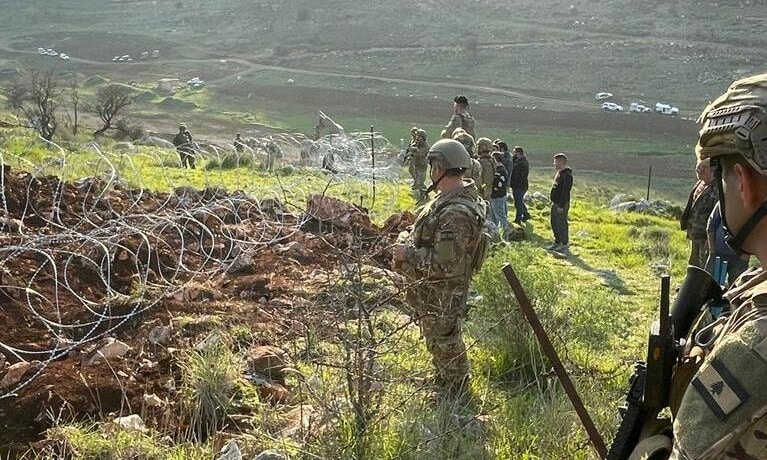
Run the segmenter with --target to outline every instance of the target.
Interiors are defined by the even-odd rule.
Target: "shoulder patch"
[[[715,359],[710,364],[702,369],[692,382],[692,384],[702,397],[706,404],[719,419],[723,420],[749,398],[748,393],[722,362]]]

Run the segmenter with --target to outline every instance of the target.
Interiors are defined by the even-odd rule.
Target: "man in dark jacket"
[[[687,239],[691,241],[691,252],[688,264],[704,268],[706,263],[708,252],[706,248],[707,242],[707,235],[706,228],[708,220],[718,200],[719,195],[715,179],[708,160],[703,160],[696,165],[697,182],[689,196],[687,204],[680,219],[680,228],[686,231]]]
[[[513,156],[513,165],[510,174],[510,184],[516,212],[514,221],[518,224],[529,220],[531,217],[524,202],[524,197],[528,189],[529,163],[525,156],[523,148],[519,146],[515,146],[512,152]]]
[[[554,178],[554,182],[550,194],[551,204],[551,225],[554,236],[554,244],[547,248],[555,252],[566,253],[569,251],[569,227],[568,216],[570,205],[571,191],[573,184],[573,177],[571,168],[567,166],[567,156],[562,153],[558,153],[553,158],[553,165],[556,171]]]

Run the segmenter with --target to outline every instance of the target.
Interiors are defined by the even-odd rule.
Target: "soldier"
[[[695,336],[696,349],[703,358],[699,368],[686,388],[674,420],[672,460],[713,459],[767,459],[767,321],[767,272],[759,268],[743,274],[725,295],[731,311],[714,324],[708,337]],[[727,91],[704,110],[699,120],[702,126],[695,152],[700,160],[710,159],[716,181],[727,240],[735,252],[755,255],[763,268],[767,262],[767,130],[767,73],[735,81]]]
[[[406,293],[406,299],[417,314],[426,344],[437,372],[436,383],[450,392],[462,393],[468,389],[469,365],[462,336],[462,327],[466,312],[466,300],[471,277],[481,264],[487,251],[487,241],[482,231],[487,212],[485,204],[479,197],[473,183],[464,181],[463,177],[470,164],[470,159],[464,147],[457,141],[443,139],[431,146],[428,156],[433,187],[440,193],[419,209],[412,231],[402,233],[393,255],[394,269],[405,276],[411,284]]]
[[[493,183],[493,177],[495,173],[496,166],[495,161],[492,156],[493,144],[491,139],[482,137],[477,142],[478,160],[481,166],[480,180],[476,185],[480,195],[485,201],[490,202]]]
[[[477,159],[476,148],[474,138],[461,128],[456,128],[453,134],[453,139],[461,143],[467,151],[471,159],[471,165],[465,176],[473,181],[477,187],[481,180],[481,165]]]
[[[450,138],[456,128],[463,128],[471,137],[476,138],[475,129],[475,120],[468,111],[469,105],[467,98],[462,95],[454,97],[453,110],[453,114],[449,122],[445,127],[441,134],[441,138]]]
[[[193,139],[190,133],[187,129],[186,125],[180,123],[179,127],[179,131],[173,140],[173,143],[176,148],[179,155],[182,167],[194,169],[195,165],[194,148]]]
[[[425,183],[427,165],[427,156],[429,149],[429,145],[426,138],[426,131],[418,128],[411,144],[406,151],[405,159],[408,164],[408,170],[413,180],[412,190],[422,194],[426,190]]]
[[[245,148],[245,144],[242,138],[240,133],[237,133],[233,142],[234,147],[236,152],[238,153],[242,153],[243,152]]]
[[[688,264],[703,268],[708,255],[706,226],[709,218],[718,199],[717,185],[708,160],[702,160],[696,166],[696,173],[698,180],[689,196],[687,204],[680,218],[680,228],[686,231],[687,239],[691,241],[691,251]]]

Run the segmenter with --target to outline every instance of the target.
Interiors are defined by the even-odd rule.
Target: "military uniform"
[[[767,459],[767,271],[757,269],[742,276],[725,296],[734,311],[713,325],[715,332],[710,335],[698,335],[707,354],[702,365],[685,392],[674,423],[674,447],[671,460],[692,460],[735,459],[746,460]]]
[[[429,150],[429,145],[425,140],[415,139],[408,148],[406,156],[409,160],[408,170],[413,180],[412,190],[417,191],[422,191],[426,190],[425,184],[427,167],[428,165],[427,157]]]
[[[176,148],[180,158],[181,163],[184,168],[188,167],[192,169],[195,169],[194,146],[192,136],[188,130],[182,130],[173,138],[173,143]]]
[[[708,184],[702,181],[698,181],[689,196],[687,204],[680,218],[680,226],[682,230],[686,230],[687,239],[691,241],[691,255],[688,263],[704,269],[708,253],[706,248],[707,238],[706,225],[713,209],[718,201],[718,192],[716,183]]]
[[[476,122],[475,120],[468,111],[465,110],[458,113],[453,114],[449,122],[445,127],[443,131],[443,137],[450,138],[456,128],[462,128],[470,135],[476,139],[475,128]]]
[[[491,198],[494,173],[495,173],[496,163],[494,159],[488,154],[483,154],[478,157],[478,161],[481,166],[480,180],[476,183],[481,197],[486,201],[489,202]]]
[[[406,247],[406,260],[395,265],[395,269],[412,283],[406,293],[406,299],[418,316],[427,348],[430,353],[440,381],[449,387],[458,388],[463,384],[469,373],[469,364],[462,336],[462,327],[466,312],[467,292],[482,239],[482,227],[486,217],[486,205],[480,199],[472,182],[464,182],[464,187],[453,191],[440,193],[417,211],[417,217],[412,231],[403,238]]]

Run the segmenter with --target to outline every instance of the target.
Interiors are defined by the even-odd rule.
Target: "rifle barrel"
[[[591,443],[601,459],[607,459],[607,449],[604,440],[596,427],[555,350],[548,336],[540,322],[519,280],[510,264],[506,264],[502,270],[518,302],[520,308],[530,324],[545,354],[549,359],[564,389],[575,409],[588,434]]]

